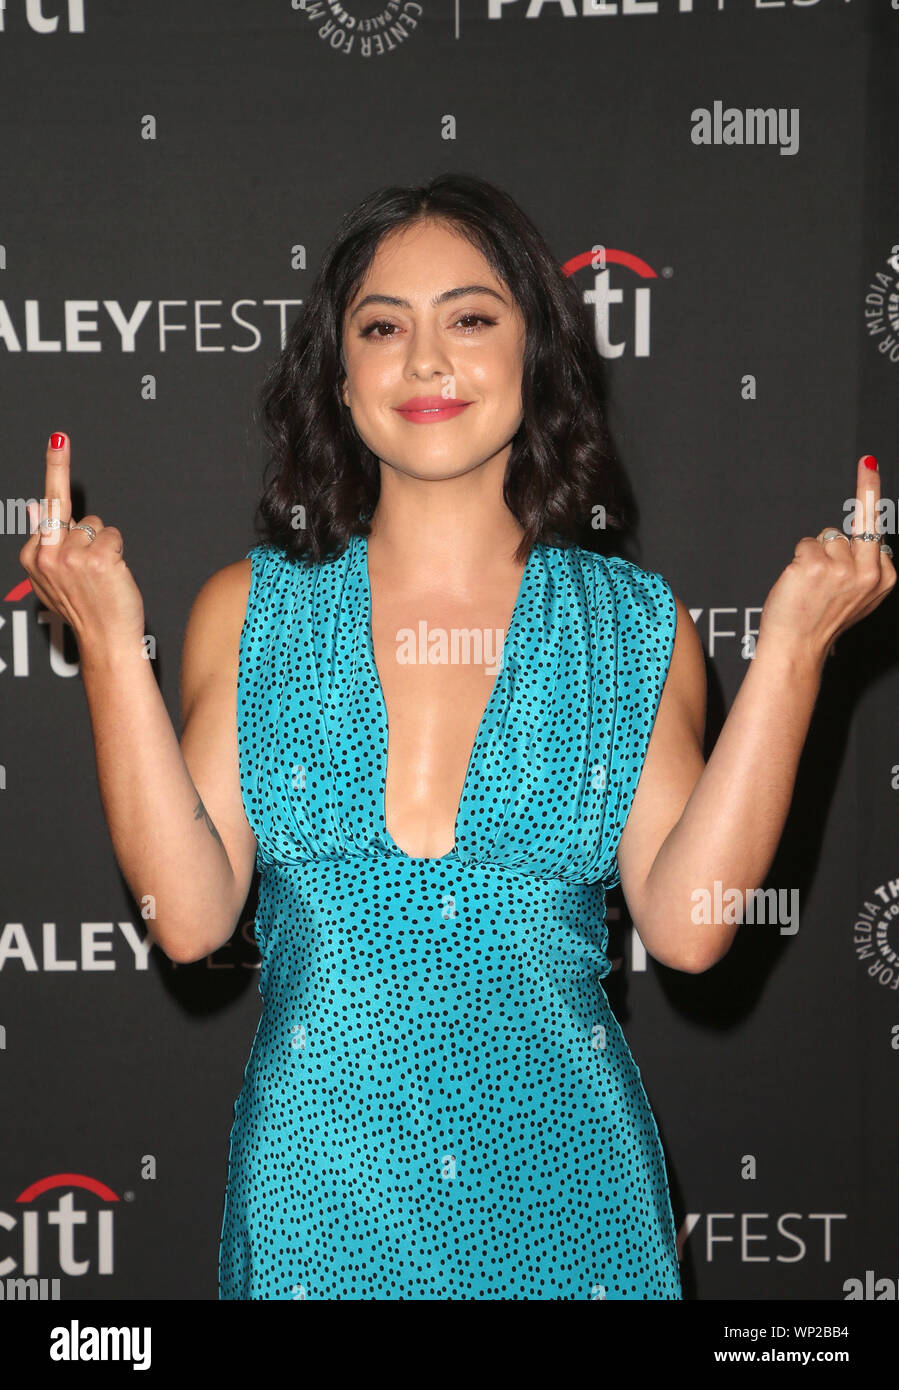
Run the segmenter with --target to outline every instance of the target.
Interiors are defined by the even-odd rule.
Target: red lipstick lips
[[[412,397],[396,410],[411,423],[433,423],[443,421],[461,413],[471,402],[457,400],[440,396]]]

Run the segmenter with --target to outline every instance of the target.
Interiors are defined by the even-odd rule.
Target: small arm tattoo
[[[205,808],[200,797],[195,809],[194,816],[198,821],[201,817],[205,819],[207,827],[211,833],[219,842],[224,847],[223,843],[215,825]]]

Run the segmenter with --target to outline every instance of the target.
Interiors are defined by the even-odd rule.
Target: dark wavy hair
[[[317,563],[342,553],[352,534],[367,534],[380,491],[380,462],[359,435],[340,393],[345,374],[342,350],[343,317],[386,233],[422,222],[438,221],[469,239],[513,296],[524,317],[526,332],[521,393],[524,419],[513,438],[503,486],[503,499],[524,530],[516,556],[523,562],[535,542],[609,550],[603,531],[595,530],[590,519],[597,504],[605,508],[605,526],[620,531],[628,529],[632,498],[614,456],[604,417],[602,363],[574,285],[562,271],[540,233],[511,196],[477,176],[447,172],[420,187],[389,186],[372,193],[343,218],[327,249],[302,307],[287,334],[283,350],[266,375],[259,390],[257,417],[269,452],[263,495],[257,509],[262,541],[283,549],[290,557]]]

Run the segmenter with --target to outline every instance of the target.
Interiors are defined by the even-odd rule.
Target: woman
[[[598,395],[598,360],[574,293],[539,234],[511,199],[477,178],[444,175],[423,189],[388,188],[367,199],[340,227],[263,392],[264,418],[276,470],[261,504],[266,542],[211,577],[193,605],[183,649],[181,747],[142,652],[143,604],[122,558],[122,535],[92,515],[74,528],[34,533],[20,554],[39,596],[75,627],[94,730],[101,789],[118,859],[136,898],[155,897],[154,937],[173,961],[199,960],[232,936],[257,866],[263,875],[256,923],[263,1008],[233,1119],[219,1265],[221,1298],[543,1298],[680,1299],[681,1292],[664,1154],[638,1069],[606,1000],[605,892],[619,882],[646,950],[672,968],[702,972],[727,952],[736,928],[692,923],[695,887],[760,884],[778,845],[823,666],[834,637],[876,606],[896,582],[888,551],[874,534],[805,537],[766,600],[754,658],[707,767],[702,756],[706,685],[701,645],[688,613],[661,575],[579,545],[598,506],[614,501]],[[68,440],[48,451],[46,493],[69,525]],[[878,473],[859,463],[858,498],[879,498]]]

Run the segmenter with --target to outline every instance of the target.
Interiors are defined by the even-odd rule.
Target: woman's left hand
[[[879,606],[896,584],[897,576],[893,558],[882,551],[885,541],[852,539],[837,525],[823,528],[841,530],[839,535],[823,541],[805,536],[796,545],[794,557],[769,592],[762,611],[757,643],[793,647],[823,665],[837,637]],[[881,532],[876,508],[880,498],[880,470],[867,468],[863,458],[858,461],[855,516],[852,525],[853,538],[865,532]]]

